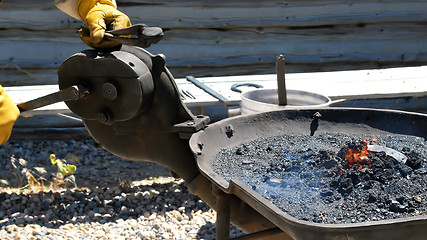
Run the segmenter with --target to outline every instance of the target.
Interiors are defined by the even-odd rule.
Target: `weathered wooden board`
[[[425,97],[427,94],[427,66],[421,66],[419,67],[410,67],[381,69],[325,72],[303,73],[292,73],[286,74],[286,87],[290,89],[306,91],[320,94],[331,97],[333,99],[365,99],[382,98],[405,97]],[[265,75],[249,75],[196,78],[198,80],[224,97],[228,99],[226,105],[238,105],[240,101],[240,94],[231,90],[232,85],[238,83],[255,83],[262,86],[267,89],[277,88],[277,79],[275,74],[267,74]],[[200,107],[216,105],[225,105],[217,99],[213,97],[184,78],[177,78],[175,81],[180,91],[185,91],[183,99],[185,104],[190,107]],[[39,86],[5,87],[5,89],[13,100],[17,103],[27,101],[58,91],[58,85],[41,85]],[[37,114],[47,114],[59,112],[64,113],[69,113],[69,111],[64,103],[59,103],[39,109]],[[241,87],[243,91],[251,90],[251,88]]]
[[[286,85],[288,89],[302,90],[330,96],[334,100],[346,99],[331,106],[383,108],[422,112],[427,113],[427,66],[420,67],[394,68],[386,69],[304,73],[296,73],[286,74]],[[241,94],[231,91],[231,86],[236,83],[255,83],[261,85],[265,88],[277,88],[276,76],[272,74],[266,75],[255,75],[199,78],[197,79],[229,100],[224,104],[183,78],[175,79],[179,90],[185,91],[184,103],[194,110],[209,116],[214,121],[224,118],[228,116],[228,107],[235,107],[239,105]],[[70,113],[64,103],[59,103],[31,112],[22,114],[15,126],[12,138],[13,140],[32,139],[54,139],[85,138],[90,137],[81,122],[60,117],[53,114],[60,113]],[[27,101],[59,90],[57,85],[6,87],[6,90],[15,102]],[[251,89],[242,87],[241,90],[245,91]]]
[[[167,63],[175,77],[182,77],[186,75],[205,76],[260,74],[273,73],[275,57],[279,54],[284,54],[287,62],[287,72],[309,72],[401,66],[423,65],[427,63],[427,31],[424,30],[427,19],[427,2],[423,0],[400,1],[396,0],[375,1],[371,0],[351,1],[337,0],[309,1],[255,1],[161,0],[157,1],[128,0],[118,1],[119,9],[129,15],[133,23],[145,23],[149,25],[162,27],[166,33],[163,41],[147,49],[154,53],[164,53],[167,57]],[[83,23],[71,18],[54,7],[53,0],[16,0],[4,2],[0,9],[0,81],[3,85],[56,84],[56,70],[69,55],[87,48],[77,36],[76,31]]]

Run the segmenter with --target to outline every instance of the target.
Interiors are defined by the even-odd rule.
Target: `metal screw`
[[[97,118],[99,122],[103,123],[107,123],[108,119],[108,115],[107,115],[103,113],[98,113]]]
[[[109,83],[104,83],[102,87],[102,93],[103,97],[111,101],[116,99],[118,93],[116,88],[113,84]]]
[[[71,91],[71,94],[74,96],[78,96],[79,95],[78,90],[74,89]]]

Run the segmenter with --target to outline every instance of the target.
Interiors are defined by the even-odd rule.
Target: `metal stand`
[[[216,240],[229,240],[230,238],[230,195],[226,193],[219,188],[215,185],[212,185],[212,192],[216,197],[216,208],[217,213],[216,226]],[[247,240],[257,239],[271,236],[281,234],[284,232],[280,228],[276,227],[276,228],[269,229],[249,234],[244,235],[239,237],[233,238],[233,240],[238,240],[242,239]]]
[[[212,192],[216,197],[216,209],[217,213],[216,226],[216,239],[219,240],[228,240],[230,236],[230,196],[217,187],[218,186],[213,185],[212,188]]]

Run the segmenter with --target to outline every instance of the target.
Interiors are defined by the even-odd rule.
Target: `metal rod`
[[[278,90],[278,104],[282,106],[287,105],[286,85],[285,84],[285,61],[283,55],[279,55],[277,58],[276,65],[277,78]]]
[[[72,120],[79,122],[83,122],[82,119],[78,118],[68,115],[60,113],[57,113],[58,116]]]
[[[21,112],[32,110],[49,105],[63,101],[77,100],[82,97],[88,92],[85,88],[75,85],[77,86],[72,86],[50,94],[29,101],[17,104],[17,106]]]
[[[230,235],[230,196],[217,187],[213,185],[212,191],[213,193],[216,197],[217,202],[216,203],[217,218],[216,219],[216,240],[228,240]]]
[[[261,231],[249,234],[244,235],[239,237],[233,238],[230,240],[247,240],[258,239],[275,235],[283,233],[283,232],[280,228],[276,227],[278,228],[274,228]]]
[[[203,90],[210,95],[222,102],[228,102],[229,100],[214,90],[210,88],[203,83],[197,80],[195,77],[191,76],[188,76],[186,77],[187,81],[188,81],[192,83]]]

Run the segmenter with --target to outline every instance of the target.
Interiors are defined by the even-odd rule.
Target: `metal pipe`
[[[277,78],[278,90],[278,104],[281,106],[287,105],[286,85],[285,84],[285,61],[283,55],[279,55],[277,58],[276,65]]]
[[[82,119],[67,115],[68,114],[57,113],[58,116],[72,120],[83,123]]]

